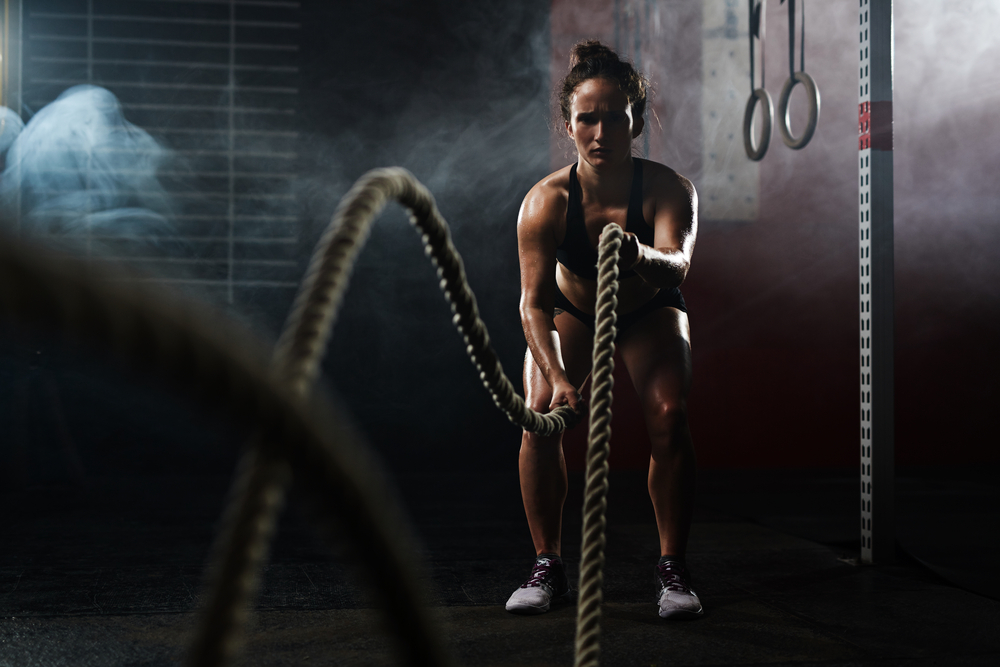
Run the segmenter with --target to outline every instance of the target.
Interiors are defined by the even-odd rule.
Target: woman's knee
[[[663,443],[669,446],[683,439],[688,429],[688,417],[686,401],[682,399],[659,401],[651,405],[647,405],[645,409],[648,429],[655,448],[657,444]]]
[[[552,391],[546,383],[544,387],[536,386],[529,386],[526,393],[525,403],[528,408],[539,413],[547,413],[549,405],[552,399]]]
[[[557,454],[562,449],[562,435],[558,434],[550,436],[543,436],[524,430],[522,434],[521,446],[522,450],[547,455]]]

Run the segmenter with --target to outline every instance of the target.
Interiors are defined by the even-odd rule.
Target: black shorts
[[[636,309],[627,313],[618,315],[616,325],[617,330],[616,341],[629,328],[652,311],[668,307],[673,307],[687,314],[686,304],[678,287],[668,289],[662,289],[652,298]],[[570,302],[556,285],[555,304],[556,311],[566,312],[572,315],[593,331],[595,327],[595,315],[585,313]]]

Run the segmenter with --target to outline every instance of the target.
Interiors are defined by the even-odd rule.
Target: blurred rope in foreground
[[[139,369],[165,377],[200,400],[255,428],[255,435],[242,459],[209,569],[210,589],[186,663],[193,667],[223,666],[237,654],[287,484],[294,477],[313,504],[322,523],[345,532],[357,552],[366,554],[359,562],[380,600],[405,662],[416,665],[453,664],[428,607],[409,528],[385,479],[344,410],[329,396],[311,398],[320,364],[356,258],[378,213],[393,199],[407,208],[439,277],[469,355],[497,406],[515,423],[533,432],[551,436],[573,425],[579,416],[565,405],[543,415],[528,408],[504,374],[466,280],[463,264],[430,193],[406,169],[376,169],[363,176],[343,199],[315,254],[269,365],[258,341],[210,312],[152,288],[123,281],[109,271],[12,242],[0,244],[0,312],[12,320],[42,326],[98,347]],[[575,664],[598,665],[608,454],[619,248],[623,234],[619,226],[611,224],[600,241],[593,389],[587,464]]]

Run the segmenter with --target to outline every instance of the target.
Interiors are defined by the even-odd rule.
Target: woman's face
[[[627,97],[614,82],[604,78],[592,78],[581,83],[574,92],[570,106],[571,118],[566,123],[566,130],[574,142],[580,157],[595,167],[607,166],[625,161],[630,156],[632,139],[641,133],[643,119],[633,120],[631,108]]]

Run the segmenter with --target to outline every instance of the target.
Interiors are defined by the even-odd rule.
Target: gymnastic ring
[[[748,158],[753,161],[760,161],[767,152],[771,136],[774,111],[772,99],[767,91],[763,88],[757,88],[748,99],[745,110],[743,128],[743,137],[745,150]],[[756,145],[753,133],[753,126],[754,112],[759,100],[767,108],[762,120],[762,129],[760,145]]]
[[[787,79],[780,93],[778,111],[779,127],[784,143],[792,149],[801,149],[807,145],[815,132],[820,112],[820,94],[818,88],[811,76],[801,71],[795,73]],[[809,102],[809,114],[805,130],[800,138],[796,139],[791,134],[789,110],[789,101],[792,90],[797,83],[802,83],[805,87]]]

